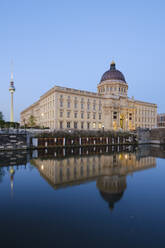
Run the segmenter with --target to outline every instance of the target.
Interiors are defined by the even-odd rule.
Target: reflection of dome
[[[103,192],[100,191],[100,195],[101,195],[103,199],[109,203],[109,208],[112,210],[114,208],[114,204],[119,201],[120,201],[120,200],[122,197],[124,192],[118,193],[113,193],[115,194],[111,193]]]
[[[124,81],[122,82],[126,83],[124,75],[118,70],[116,70],[116,67],[114,62],[112,62],[110,66],[110,70],[106,71],[103,75],[101,79],[100,83],[107,80],[115,80]]]
[[[126,177],[124,176],[112,175],[114,176],[103,176],[98,178],[97,181],[97,188],[99,189],[100,193],[104,200],[108,202],[109,204],[110,209],[112,209],[114,208],[114,204],[121,199],[126,188]]]

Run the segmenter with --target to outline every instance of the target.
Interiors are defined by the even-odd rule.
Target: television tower
[[[10,118],[10,122],[14,122],[14,117],[13,102],[13,95],[15,91],[14,83],[13,78],[13,72],[11,72],[11,78],[9,90],[11,94],[11,107]]]

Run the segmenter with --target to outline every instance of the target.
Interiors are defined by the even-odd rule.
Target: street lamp
[[[102,129],[104,133],[104,125],[102,125]]]

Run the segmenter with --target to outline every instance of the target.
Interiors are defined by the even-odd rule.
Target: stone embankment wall
[[[74,132],[70,133],[66,132],[43,133],[37,134],[28,132],[24,133],[18,133],[0,133],[0,151],[4,150],[6,151],[10,150],[29,149],[43,149],[48,148],[73,147],[104,146],[108,145],[112,146],[117,145],[132,145],[137,144],[137,138],[136,134],[130,133],[115,132],[109,133],[103,132],[96,133],[98,132]]]
[[[12,150],[27,149],[28,147],[27,135],[25,134],[14,134],[11,133],[7,134],[0,134],[0,151],[5,150]]]
[[[63,136],[59,137],[55,135],[52,137],[42,137],[32,138],[32,146],[38,148],[46,148],[65,147],[78,147],[97,146],[116,145],[126,145],[137,144],[136,135],[132,134],[128,134],[124,136],[121,134],[116,134],[118,133],[108,136],[109,135],[101,136],[91,135],[87,136],[81,135],[75,136],[77,135]]]
[[[153,129],[150,130],[148,129],[142,130],[138,130],[138,138],[139,144],[165,144],[165,128],[157,128]]]

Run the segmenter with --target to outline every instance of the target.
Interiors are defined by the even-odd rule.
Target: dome
[[[108,202],[109,206],[109,208],[112,210],[113,209],[116,202],[120,201],[122,197],[124,192],[116,193],[112,194],[114,193],[101,192],[100,190],[100,194],[105,201]]]
[[[116,66],[114,61],[113,60],[110,66],[110,69],[104,73],[100,81],[100,83],[107,80],[119,80],[124,82],[125,83],[126,83],[124,75],[118,70],[116,70]]]

